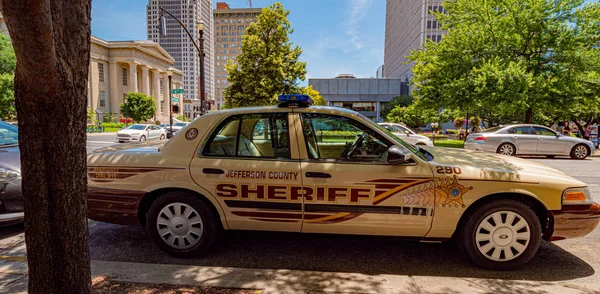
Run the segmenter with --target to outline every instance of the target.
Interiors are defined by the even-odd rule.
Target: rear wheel
[[[510,143],[504,143],[500,145],[497,150],[497,153],[504,155],[510,156],[514,156],[516,154],[516,150],[515,146]]]
[[[457,237],[458,246],[467,254],[474,263],[487,269],[496,270],[508,270],[517,268],[528,262],[536,253],[541,243],[541,225],[537,216],[529,206],[519,201],[508,199],[501,199],[484,204],[466,217],[466,221],[461,228]]]
[[[184,192],[169,192],[162,195],[153,203],[148,212],[147,217],[147,228],[154,243],[162,250],[171,255],[179,257],[193,257],[198,256],[205,252],[216,239],[219,231],[218,218],[203,201],[191,194]]]
[[[589,153],[588,147],[583,144],[577,144],[579,145],[574,146],[572,150],[571,149],[570,157],[573,159],[583,160],[583,159],[587,158],[590,152]]]

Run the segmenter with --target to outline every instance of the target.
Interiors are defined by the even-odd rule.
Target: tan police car
[[[586,184],[549,167],[518,158],[466,150],[429,147],[415,148],[356,112],[339,108],[306,106],[309,97],[300,95],[281,95],[279,107],[244,108],[213,112],[194,121],[166,143],[148,143],[104,148],[88,156],[89,217],[94,220],[118,224],[141,224],[147,228],[153,241],[165,252],[180,257],[200,255],[213,243],[222,229],[400,236],[436,240],[454,239],[458,245],[476,264],[489,269],[512,269],[529,261],[535,254],[542,240],[557,240],[586,235],[595,229],[600,219],[600,205],[594,203]]]

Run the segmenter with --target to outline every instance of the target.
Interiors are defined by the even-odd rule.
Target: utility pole
[[[206,113],[206,106],[205,87],[205,83],[204,60],[205,55],[204,52],[204,38],[203,40],[204,22],[198,22],[197,25],[199,33],[199,49],[200,71],[200,84],[201,82],[200,89],[200,95],[201,108],[200,110],[202,116]]]
[[[170,127],[169,136],[171,136],[172,138],[173,132],[172,128],[173,124],[172,107],[171,90],[172,92],[172,75],[169,71],[168,79],[169,95],[168,100],[169,98],[169,115]]]

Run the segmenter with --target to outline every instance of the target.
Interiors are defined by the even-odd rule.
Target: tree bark
[[[525,123],[530,124],[532,123],[533,117],[533,112],[532,108],[528,108],[526,111],[525,116]]]
[[[6,21],[16,54],[17,64],[15,79],[15,92],[17,113],[19,118],[19,144],[21,152],[21,168],[25,218],[25,233],[29,271],[29,293],[89,293],[91,285],[89,261],[87,217],[86,133],[87,84],[90,53],[90,34],[91,0],[0,0],[1,9]]]

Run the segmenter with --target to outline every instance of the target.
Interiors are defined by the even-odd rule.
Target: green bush
[[[317,132],[318,135],[333,136],[354,136],[359,134],[359,132],[355,131],[321,131]]]
[[[459,130],[453,129],[447,129],[446,132],[446,134],[459,134]]]
[[[116,128],[120,129],[126,126],[125,125],[124,123],[106,122],[105,122],[101,125],[105,128]]]
[[[439,139],[446,139],[449,137],[446,135],[439,134],[435,136],[436,140]],[[423,135],[429,138],[433,138],[433,135],[430,133],[426,134]]]
[[[439,147],[459,148],[464,148],[464,141],[462,140],[437,140],[434,142],[434,146]]]

